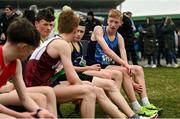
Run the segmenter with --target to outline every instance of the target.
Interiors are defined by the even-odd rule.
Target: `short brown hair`
[[[66,11],[62,11],[59,16],[58,23],[58,29],[59,33],[71,33],[74,29],[74,28],[78,27],[80,19],[79,18],[74,12],[73,10],[64,10]]]
[[[8,37],[7,41],[15,44],[20,43],[25,43],[32,46],[37,47],[39,45],[40,39],[40,35],[39,33],[33,25],[25,18],[18,18],[14,20],[9,26],[7,30],[7,39]]]
[[[108,19],[109,17],[116,18],[117,18],[121,20],[123,19],[123,15],[120,11],[115,9],[111,9],[108,13]]]
[[[43,9],[39,11],[37,15],[36,20],[37,21],[39,22],[41,20],[45,20],[49,22],[54,21],[55,17],[54,16],[51,12],[51,11],[47,9]]]

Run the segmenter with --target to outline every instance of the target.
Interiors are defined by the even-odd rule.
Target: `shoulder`
[[[103,26],[98,25],[96,26],[95,26],[94,30],[103,30],[102,27]]]
[[[103,29],[102,26],[98,25],[99,26],[95,26],[94,31],[96,33],[103,33]]]
[[[58,38],[58,39],[52,41],[49,45],[50,49],[54,49],[58,51],[61,50],[61,51],[64,50],[62,51],[69,49],[70,47],[68,42],[62,39]]]
[[[50,44],[55,47],[58,47],[63,46],[61,47],[66,46],[68,45],[68,42],[60,38],[57,39],[52,41]]]
[[[119,33],[117,33],[118,39],[119,40],[123,40],[123,38],[121,34]]]

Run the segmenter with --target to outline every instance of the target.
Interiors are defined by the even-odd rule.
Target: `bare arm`
[[[12,83],[8,82],[7,81],[6,85],[2,86],[0,89],[0,93],[7,93],[13,90],[14,90],[14,85]]]
[[[40,108],[27,94],[26,87],[24,83],[22,73],[22,69],[20,60],[17,60],[17,64],[16,73],[14,77],[13,78],[13,83],[18,95],[21,102],[29,111],[32,111],[32,113],[30,113],[30,116],[28,112],[27,114],[28,118],[32,115],[34,116],[34,115],[37,111],[39,108],[40,110],[39,114],[38,112],[38,117],[43,118],[49,118],[54,119],[55,117],[55,116],[45,109]],[[25,115],[22,115],[20,116],[25,118],[26,112]]]
[[[94,29],[94,36],[97,41],[102,48],[105,54],[111,58],[116,62],[119,64],[123,65],[124,67],[125,63],[113,50],[109,48],[107,44],[104,40],[103,35],[103,30],[101,26],[96,26]]]
[[[56,40],[50,43],[52,44],[49,44],[49,47],[47,51],[49,55],[51,55],[53,57],[60,57],[63,67],[66,73],[66,76],[70,84],[82,84],[82,83],[77,74],[78,73],[76,73],[71,60],[71,50],[69,45],[66,41],[62,40]]]
[[[100,71],[101,69],[100,64],[94,64],[94,65],[82,67],[74,66],[76,72],[83,72],[89,70],[96,71]]]
[[[37,111],[35,110],[39,109],[39,106],[28,96],[26,92],[26,88],[24,83],[22,75],[22,70],[21,63],[18,59],[17,61],[17,65],[15,77],[13,79],[13,83],[19,97],[21,102],[28,110],[33,111]]]
[[[20,117],[21,114],[18,112],[11,110],[0,104],[0,113],[6,114],[14,117]]]
[[[123,37],[119,34],[118,35],[118,46],[120,51],[121,57],[122,58],[124,62],[128,64],[127,56],[125,47],[124,42],[124,41]]]

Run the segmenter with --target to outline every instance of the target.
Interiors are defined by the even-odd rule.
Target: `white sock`
[[[150,104],[150,103],[147,97],[145,97],[141,99],[143,106],[151,105]]]
[[[142,107],[141,106],[137,100],[135,101],[134,101],[131,103],[133,108],[133,110],[138,110]]]

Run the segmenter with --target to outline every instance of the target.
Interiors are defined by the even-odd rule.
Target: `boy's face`
[[[35,23],[36,29],[39,31],[42,38],[46,38],[50,33],[52,30],[54,26],[54,21],[49,22],[43,19],[39,21],[36,21]]]
[[[118,28],[122,25],[122,21],[118,18],[109,17],[107,22],[108,24],[108,28],[110,32],[116,32]]]
[[[25,43],[18,43],[17,46],[19,54],[18,53],[18,58],[22,60],[27,59],[28,55],[29,57],[31,53],[32,55],[32,53],[35,49],[36,48]]]
[[[12,10],[8,9],[10,8],[5,8],[4,11],[6,15],[6,16],[10,16],[12,14]]]
[[[85,26],[81,26],[79,25],[77,29],[76,35],[74,39],[74,41],[80,41],[84,35],[85,31]]]

